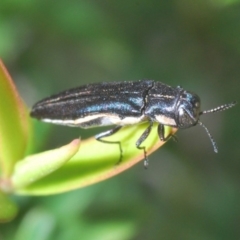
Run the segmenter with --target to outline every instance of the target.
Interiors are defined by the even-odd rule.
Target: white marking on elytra
[[[139,117],[126,117],[122,119],[116,115],[112,114],[113,115],[107,114],[97,114],[95,115],[87,116],[75,119],[47,119],[49,118],[41,119],[41,120],[45,122],[48,122],[61,125],[76,126],[80,126],[85,123],[99,119],[101,121],[101,125],[99,126],[118,125],[131,125],[136,124],[144,120],[145,116],[143,115]],[[96,127],[94,126],[87,126],[86,128],[92,127]]]

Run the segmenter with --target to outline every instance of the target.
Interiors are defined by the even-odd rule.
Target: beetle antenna
[[[237,102],[235,100],[234,102],[227,104],[222,105],[212,109],[203,111],[198,114],[200,115],[208,113],[213,113],[223,111],[228,109],[231,108],[236,105]],[[213,146],[215,154],[216,153],[218,152],[218,148],[216,143],[209,131],[208,129],[202,122],[198,121],[198,124],[202,126],[204,128],[208,135]]]
[[[208,110],[207,110],[200,112],[200,116],[202,114],[210,113],[213,113],[223,111],[228,109],[236,105],[237,102],[235,100],[234,102],[227,104],[222,105],[212,109]]]
[[[202,122],[198,121],[198,124],[202,126],[206,131],[209,137],[211,142],[214,149],[214,152],[217,153],[218,153],[218,148],[216,143],[209,131],[208,129]]]

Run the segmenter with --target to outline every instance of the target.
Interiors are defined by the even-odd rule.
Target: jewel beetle
[[[206,111],[201,111],[200,100],[199,96],[191,91],[187,91],[180,87],[172,87],[158,81],[150,80],[141,80],[137,81],[109,82],[96,83],[82,86],[62,92],[44,99],[36,103],[33,107],[30,114],[33,117],[43,121],[58,124],[83,128],[88,128],[112,125],[116,125],[115,128],[99,134],[94,137],[104,143],[113,143],[119,145],[120,153],[120,157],[119,162],[121,162],[123,155],[121,141],[111,142],[102,138],[112,135],[121,129],[125,125],[137,124],[143,122],[148,122],[149,125],[136,142],[136,147],[144,152],[144,162],[145,168],[148,164],[146,149],[142,144],[149,135],[154,122],[158,122],[158,135],[161,141],[166,141],[170,136],[165,139],[164,130],[164,126],[170,126],[182,129],[191,127],[199,124],[205,129],[213,146],[215,152],[218,152],[217,145],[206,126],[198,120],[201,114],[212,113],[226,110],[234,106],[236,102],[222,105]]]

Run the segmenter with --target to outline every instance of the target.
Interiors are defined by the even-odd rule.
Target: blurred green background
[[[56,1],[42,0],[0,0],[0,56],[7,66],[23,98],[29,107],[42,98],[65,89],[93,82],[150,79],[158,80],[173,86],[180,85],[186,89],[196,92],[202,99],[202,109],[208,109],[235,100],[239,101],[240,79],[240,0],[156,0],[146,1],[134,0],[130,1],[92,0],[60,0]],[[133,239],[144,240],[167,239],[199,240],[240,239],[240,120],[239,105],[229,111],[202,116],[201,120],[206,124],[218,144],[219,153],[215,154],[205,131],[200,126],[177,132],[178,144],[171,140],[151,156],[149,169],[145,171],[141,163],[129,170],[113,178],[95,185],[63,194],[45,197],[13,197],[20,207],[19,215],[14,221],[0,226],[0,239],[35,240],[42,239],[123,240]],[[34,139],[40,151],[60,146],[79,136],[86,138],[102,131],[102,129],[83,130],[39,123],[39,138]]]

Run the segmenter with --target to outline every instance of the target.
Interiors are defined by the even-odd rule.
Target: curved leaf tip
[[[28,139],[30,128],[29,120],[26,106],[25,105],[20,97],[12,79],[3,63],[0,58],[0,134],[0,165],[2,174],[1,175],[5,178],[10,176],[12,172],[14,164],[23,157],[27,147]]]
[[[57,149],[51,150],[37,154],[31,155],[20,161],[16,164],[12,178],[12,185],[15,190],[21,188],[25,187],[46,176],[55,171],[61,167],[75,155],[78,150],[80,145],[80,139],[75,139],[70,143]]]

